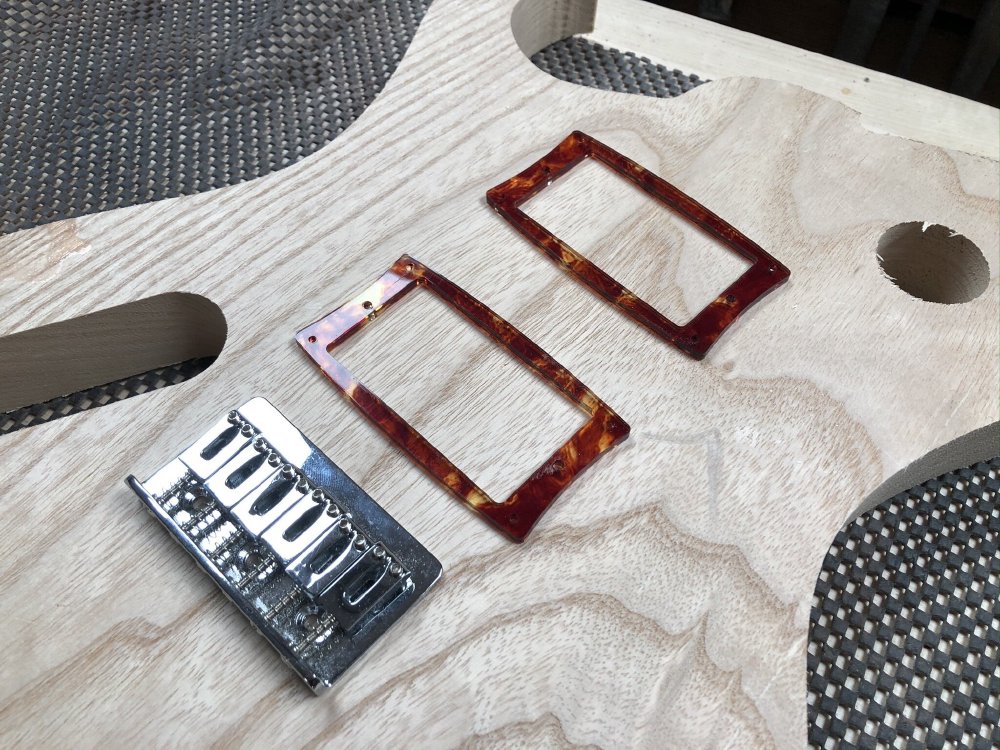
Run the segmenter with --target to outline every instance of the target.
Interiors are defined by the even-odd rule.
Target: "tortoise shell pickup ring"
[[[666,181],[585,133],[574,131],[548,154],[522,172],[487,192],[487,201],[497,212],[570,274],[625,312],[629,317],[694,358],[701,359],[729,325],[750,306],[788,279],[790,273],[788,269],[737,229]],[[684,326],[673,322],[526,214],[518,207],[588,157],[598,161],[646,192],[661,204],[698,226],[729,249],[750,261],[752,266]]]
[[[629,435],[629,425],[574,376],[517,329],[453,283],[405,254],[369,290],[297,333],[296,341],[340,391],[366,416],[431,475],[462,501],[515,541],[521,543],[557,496],[581,473],[602,454]],[[497,503],[417,431],[355,377],[345,366],[331,356],[331,351],[383,313],[389,306],[420,286],[432,292],[521,361],[590,416],[587,422],[504,501]]]

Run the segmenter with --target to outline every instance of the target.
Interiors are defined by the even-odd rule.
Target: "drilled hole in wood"
[[[885,232],[879,240],[877,254],[879,263],[886,276],[901,289],[916,298],[935,303],[952,304],[968,302],[978,297],[987,287],[990,276],[989,264],[980,249],[968,238],[943,225],[916,221],[896,225]]]

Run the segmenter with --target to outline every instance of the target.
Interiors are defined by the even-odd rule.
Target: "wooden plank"
[[[710,79],[738,77],[762,78],[793,83],[843,103],[861,114],[861,122],[874,132],[887,133],[996,160],[1000,154],[1000,109],[872,70],[744,32],[639,0],[603,0],[599,3],[593,29],[587,36],[604,45],[637,52],[659,63]]]

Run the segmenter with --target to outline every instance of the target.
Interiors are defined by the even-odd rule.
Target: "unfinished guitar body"
[[[770,81],[743,79],[712,82],[670,101],[617,94],[560,83],[536,69],[524,54],[586,25],[587,3],[435,1],[399,68],[375,103],[333,143],[291,168],[231,188],[66,221],[0,238],[0,336],[164,293],[199,294],[222,309],[228,329],[225,346],[211,369],[185,383],[9,435],[0,441],[2,539],[0,745],[328,745],[334,747],[802,747],[806,736],[805,658],[810,602],[821,561],[838,529],[860,507],[941,471],[995,454],[998,414],[998,163],[868,131],[850,109],[804,90]],[[454,501],[349,406],[296,346],[294,332],[356,296],[407,252],[459,285],[530,337],[632,426],[631,436],[568,488],[519,547]],[[145,477],[193,440],[217,414],[256,395],[267,398],[442,562],[443,578],[324,698],[314,698],[145,512],[122,480],[129,473]],[[665,179],[732,224],[790,269],[791,278],[733,324],[700,362],[664,343],[568,276],[489,208],[484,193],[532,164],[574,130],[582,130]],[[496,345],[483,339],[461,351],[448,343],[460,320],[403,303],[371,330],[420,331],[427,346],[363,335],[343,353],[354,372],[485,488],[520,478],[565,439],[558,396],[498,377]],[[524,211],[563,217],[574,246],[631,288],[655,278],[650,294],[683,317],[724,288],[702,259],[728,254],[654,204],[618,200],[636,190],[591,166],[576,183],[555,184]],[[888,229],[910,221],[940,223],[966,236],[988,260],[986,290],[965,304],[934,304],[907,294],[880,270],[876,248]],[[69,371],[90,345],[81,335],[0,340],[6,374],[41,358]],[[145,344],[125,316],[101,326],[119,333],[123,353]],[[581,213],[581,195],[598,209]]]

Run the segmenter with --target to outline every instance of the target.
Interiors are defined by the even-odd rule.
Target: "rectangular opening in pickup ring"
[[[409,256],[402,256],[369,290],[297,333],[295,339],[334,384],[383,432],[459,499],[517,542],[522,542],[556,497],[594,460],[628,435],[630,427],[586,386],[518,330],[462,289]],[[391,305],[419,286],[431,291],[568,398],[590,417],[586,423],[503,502],[495,501],[330,354],[332,350],[375,319]]]
[[[575,130],[551,152],[522,172],[487,192],[487,201],[497,212],[570,274],[625,312],[629,317],[694,358],[701,359],[730,324],[750,306],[788,279],[790,270],[727,222],[658,176],[584,133]],[[664,206],[696,225],[752,264],[740,277],[683,326],[673,322],[521,210],[520,206],[586,158],[590,158],[606,166],[647,193]]]

